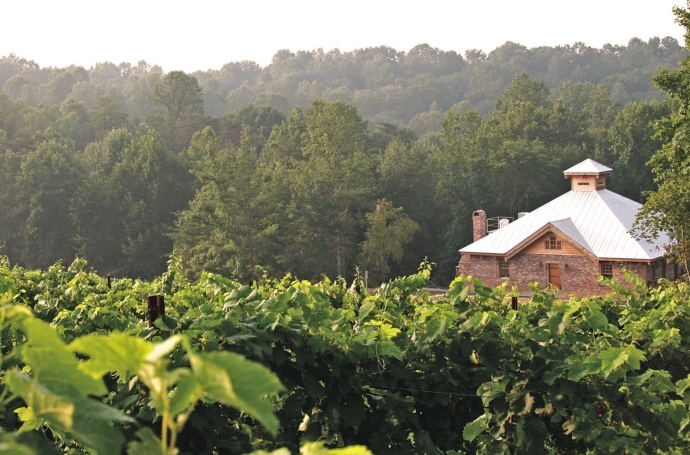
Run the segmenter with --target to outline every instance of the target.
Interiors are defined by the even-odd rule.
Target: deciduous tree
[[[649,161],[658,189],[649,193],[648,198],[638,216],[635,226],[637,235],[646,238],[655,238],[662,230],[669,235],[671,242],[666,248],[671,257],[684,263],[687,271],[690,260],[690,91],[690,57],[681,62],[681,69],[672,71],[663,69],[653,78],[655,83],[674,100],[674,108],[672,113],[656,124],[657,131],[656,136],[663,144],[662,149],[655,153]],[[676,21],[685,28],[685,47],[690,50],[690,10],[675,6]]]
[[[178,154],[189,145],[192,135],[203,127],[204,121],[202,90],[196,78],[181,71],[172,71],[164,76],[160,83],[155,85],[151,94],[150,99],[152,110],[148,118],[150,125],[160,133],[166,145],[174,154]]]
[[[405,245],[412,240],[414,233],[419,230],[419,224],[408,217],[400,207],[396,208],[391,202],[385,199],[377,200],[376,211],[366,214],[367,226],[365,234],[366,239],[361,245],[362,253],[365,267],[371,267],[374,278],[381,282],[385,281],[390,271],[390,261],[398,262],[402,260]]]

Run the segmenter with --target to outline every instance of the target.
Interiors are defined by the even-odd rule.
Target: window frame
[[[545,250],[562,250],[562,242],[561,240],[557,240],[557,236],[550,236],[545,242]]]
[[[613,279],[613,262],[607,261],[604,261],[600,262],[600,275],[605,278],[609,279]]]
[[[497,270],[498,278],[510,278],[510,263],[504,258],[497,258]]]

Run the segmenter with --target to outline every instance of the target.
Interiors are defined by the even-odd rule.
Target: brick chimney
[[[479,240],[487,235],[487,230],[486,223],[487,219],[486,214],[484,210],[478,210],[473,213],[472,217],[473,231],[473,238],[475,242]]]

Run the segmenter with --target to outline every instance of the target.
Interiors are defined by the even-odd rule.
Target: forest
[[[649,282],[625,270],[623,282],[599,276],[609,294],[563,299],[533,283],[528,299],[506,281],[495,289],[470,276],[454,276],[457,250],[471,241],[471,211],[482,208],[491,216],[511,216],[534,209],[569,189],[561,171],[589,157],[615,169],[606,187],[644,204],[636,228],[641,236],[669,233],[668,259],[690,262],[690,144],[690,9],[674,8],[677,20],[687,30],[684,48],[669,37],[595,49],[582,45],[529,49],[510,42],[487,54],[475,49],[462,56],[421,45],[405,52],[383,47],[352,51],[279,51],[265,69],[251,62],[230,63],[219,70],[188,74],[147,64],[103,63],[91,67],[46,68],[13,54],[0,60],[0,453],[16,455],[290,455],[384,455],[688,453],[690,446],[690,287],[687,280]],[[431,295],[431,285],[448,287],[446,293]]]
[[[350,51],[279,51],[265,69],[251,62],[229,63],[219,70],[186,74],[180,71],[163,72],[156,65],[103,62],[92,67],[42,68],[36,63],[14,55],[0,57],[0,252],[19,265],[40,269],[81,256],[101,275],[149,278],[162,274],[172,253],[181,258],[190,279],[207,270],[247,282],[287,274],[306,279],[352,277],[367,270],[373,284],[414,271],[425,258],[436,264],[433,283],[446,286],[453,277],[459,249],[471,241],[470,214],[481,207],[491,216],[512,216],[535,208],[568,190],[561,171],[588,157],[615,168],[608,188],[640,202],[655,185],[651,171],[644,165],[661,144],[652,138],[654,122],[671,113],[672,103],[650,80],[660,68],[675,69],[688,52],[669,37],[595,49],[582,45],[528,49],[510,42],[487,54],[477,50],[460,55],[420,45],[406,52],[383,47]]]

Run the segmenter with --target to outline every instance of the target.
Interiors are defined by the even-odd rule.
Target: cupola
[[[606,176],[612,173],[613,169],[606,166],[591,159],[587,159],[564,171],[565,178],[571,178],[571,189],[574,191],[597,191],[606,189]]]

